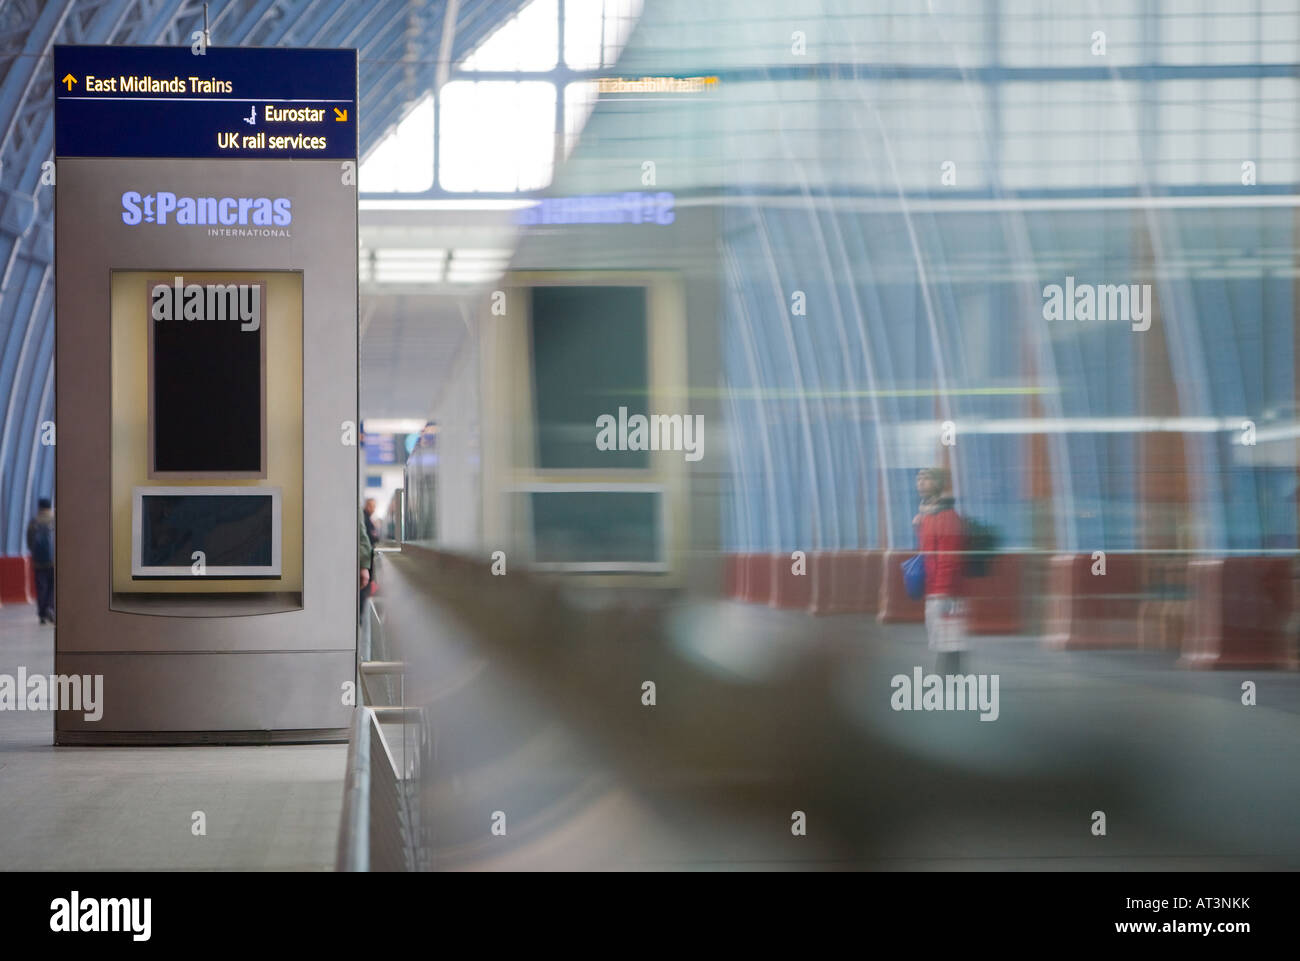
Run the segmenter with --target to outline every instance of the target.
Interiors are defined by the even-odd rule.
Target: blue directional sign
[[[56,157],[145,157],[249,159],[348,159],[357,157],[357,55],[355,50],[268,48],[207,48],[204,54],[194,54],[189,47],[59,46],[54,47]]]

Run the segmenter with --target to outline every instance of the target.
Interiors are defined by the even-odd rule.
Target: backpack
[[[33,535],[32,548],[32,558],[35,565],[43,567],[51,566],[54,562],[54,533],[53,526],[49,524],[36,523]]]
[[[964,534],[964,549],[962,573],[966,577],[985,577],[991,572],[996,551],[999,545],[999,537],[995,528],[971,518],[963,518]]]

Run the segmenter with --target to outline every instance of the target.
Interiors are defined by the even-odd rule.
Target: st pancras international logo
[[[208,237],[291,237],[292,199],[285,197],[249,197],[181,196],[169,191],[146,193],[130,190],[121,195],[121,219],[126,226],[153,225],[201,226],[206,228]]]

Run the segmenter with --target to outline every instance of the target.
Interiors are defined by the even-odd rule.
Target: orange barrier
[[[728,554],[723,556],[723,597],[730,599],[739,599],[743,597],[744,581],[744,570],[742,560],[743,555],[733,554]]]
[[[813,591],[809,611],[817,615],[849,613],[876,613],[879,603],[882,554],[878,551],[852,550],[817,552],[809,555],[810,569],[813,573]]]
[[[902,551],[887,551],[882,555],[879,603],[877,618],[881,623],[918,623],[924,621],[924,601],[911,599],[907,596],[901,564],[915,554],[914,550]]]
[[[1145,556],[1144,585],[1148,597],[1141,602],[1138,613],[1138,644],[1141,649],[1178,652],[1182,650],[1191,608],[1189,597],[1188,558],[1185,554],[1149,555]]]
[[[1180,651],[1183,645],[1190,602],[1179,600],[1154,600],[1142,602],[1139,611],[1139,647],[1145,650]]]
[[[1142,588],[1140,555],[1107,552],[1105,559],[1105,574],[1093,574],[1094,561],[1091,554],[1058,555],[1051,558],[1049,570],[1049,600],[1045,644],[1064,649],[1086,649],[1132,647],[1137,646],[1137,618]]]
[[[1291,646],[1288,625],[1293,602],[1292,561],[1287,557],[1231,557],[1193,561],[1188,566],[1192,592],[1191,619],[1180,665],[1197,668],[1255,669],[1264,668],[1294,669],[1297,665]]]
[[[773,555],[761,553],[742,554],[742,563],[745,573],[742,599],[748,602],[766,604],[772,598],[773,564]]]
[[[34,582],[30,556],[0,556],[0,603],[35,603]]]
[[[879,613],[885,553],[878,551],[865,552],[863,564],[864,583],[860,586],[853,583],[846,583],[844,595],[848,610],[860,610],[867,613]]]
[[[818,551],[809,553],[808,558],[809,569],[812,580],[812,591],[808,611],[816,615],[839,613],[834,607],[834,582],[836,574],[835,556],[842,552]]]
[[[1018,634],[1022,629],[1022,557],[1016,554],[1001,554],[994,557],[988,572],[984,577],[966,578],[963,582],[967,596],[967,630],[974,634]]]
[[[802,574],[794,573],[795,562],[790,553],[771,555],[772,590],[769,602],[772,607],[778,608],[807,610],[812,603],[814,575],[810,559],[805,555]]]

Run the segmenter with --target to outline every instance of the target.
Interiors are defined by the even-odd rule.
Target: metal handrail
[[[419,711],[400,705],[373,704],[365,679],[402,675],[405,665],[400,661],[371,659],[375,653],[387,653],[383,635],[383,620],[373,598],[367,598],[358,627],[357,660],[357,701],[350,732],[343,811],[340,826],[336,866],[339,871],[359,872],[409,869],[409,815],[406,810],[406,785],[380,725],[419,722]]]
[[[343,810],[341,820],[336,864],[337,870],[347,872],[364,872],[369,870],[370,777],[371,773],[370,750],[370,725],[374,723],[372,711],[359,705],[354,711],[348,749]]]

